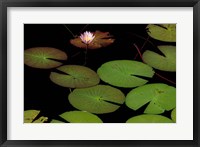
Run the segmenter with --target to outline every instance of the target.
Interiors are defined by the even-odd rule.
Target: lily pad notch
[[[176,70],[176,48],[177,47],[168,45],[164,45],[162,46],[158,46],[158,48],[164,55],[164,56],[149,50],[147,50],[144,52],[142,57],[145,63],[154,68],[160,70],[164,71],[175,72]]]
[[[154,74],[153,68],[148,65],[141,62],[129,60],[113,60],[115,61],[111,61],[104,63],[99,69],[98,67],[97,73],[101,79],[103,81],[111,85],[119,87],[127,88],[131,88],[143,85],[147,83],[148,82],[148,78],[152,78]]]
[[[176,88],[169,86],[165,84],[159,83],[155,83],[157,84],[147,84],[140,87],[136,88],[132,90],[127,94],[125,104],[130,108],[134,110],[138,110],[140,108],[144,105],[148,103],[149,103],[145,110],[144,109],[144,113],[149,114],[160,114],[164,112],[166,109],[167,111],[171,110],[176,107]]]
[[[96,72],[89,68],[84,66],[76,65],[65,65],[58,68],[56,69],[61,72],[63,73],[51,72],[50,77],[51,81],[60,86],[71,88],[82,88],[89,87],[97,85],[100,81],[100,79]]]

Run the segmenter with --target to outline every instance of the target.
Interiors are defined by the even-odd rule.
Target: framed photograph
[[[0,90],[1,96],[0,124],[1,131],[0,142],[1,146],[71,146],[154,146],[199,146],[199,102],[198,98],[199,70],[198,66],[199,30],[199,0],[168,1],[149,0],[122,0],[100,0],[95,2],[91,0],[29,0],[25,1],[19,0],[9,0],[0,2],[1,18],[1,35],[0,42],[1,52],[0,56],[1,60],[0,66],[1,86]]]

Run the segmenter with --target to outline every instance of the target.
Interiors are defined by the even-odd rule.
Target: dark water
[[[49,122],[52,118],[59,119],[58,115],[64,112],[76,110],[74,107],[69,104],[68,99],[69,89],[57,85],[52,82],[49,78],[50,72],[56,69],[42,69],[32,68],[25,65],[24,68],[24,109],[26,110],[33,109],[37,110],[41,110],[41,115],[49,117]],[[123,59],[132,60],[136,57],[137,51],[133,44],[135,44],[140,48],[144,45],[145,41],[148,37],[148,34],[146,32],[146,24],[99,24],[92,24],[87,26],[87,27],[84,31],[88,30],[93,32],[97,30],[108,32],[113,35],[115,39],[116,39],[114,43],[107,47],[94,50],[89,50],[88,55],[87,66],[95,71],[104,63],[108,61],[115,60],[119,60]],[[83,65],[84,61],[84,56],[83,49],[78,48],[70,44],[69,40],[74,38],[65,27],[61,24],[24,24],[24,49],[35,47],[54,47],[66,52],[68,56],[68,60],[62,63],[66,64],[70,64]],[[123,123],[127,121],[130,117],[137,115],[142,114],[148,104],[136,111],[128,108],[124,103],[118,110],[112,113],[97,115],[106,123]],[[143,53],[146,50],[152,50],[156,52],[159,50],[154,46],[161,45],[175,45],[175,43],[170,43],[158,41],[151,38],[149,40],[145,45],[141,52]],[[75,35],[80,35],[82,29],[84,28],[85,24],[69,24],[68,27]],[[159,74],[175,82],[176,80],[176,76],[175,72],[166,72],[155,70]],[[175,87],[175,85],[155,75],[148,83],[164,83]],[[126,95],[132,88],[118,88]],[[166,111],[163,115],[170,118],[171,111]],[[142,61],[138,55],[136,59],[138,61]],[[102,80],[100,84],[106,84]]]

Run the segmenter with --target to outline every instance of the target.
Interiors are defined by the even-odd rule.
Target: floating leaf
[[[69,102],[76,108],[80,110],[98,114],[108,113],[113,112],[116,110],[120,107],[120,104],[123,104],[125,99],[125,97],[123,93],[119,90],[110,86],[102,85],[98,85],[96,86],[87,88],[77,89],[70,93],[68,99],[69,97]]]
[[[171,42],[176,42],[176,24],[161,24],[159,25],[151,24],[147,26],[147,31],[148,35],[155,39],[162,41]]]
[[[111,38],[113,37],[108,33],[110,32],[104,32],[96,31],[93,33],[95,36],[95,37],[92,42],[89,43],[88,48],[89,49],[97,49],[108,46],[109,45],[113,43],[115,39]],[[76,37],[78,38],[72,39],[71,38],[70,43],[77,47],[82,48],[86,48],[86,44],[82,42],[83,41],[79,38],[81,37]]]
[[[126,121],[126,123],[172,123],[174,122],[170,119],[166,117],[159,115],[147,115],[143,114],[143,115],[136,116],[131,118]]]
[[[51,80],[55,83],[59,85],[64,87],[75,88],[79,88],[88,87],[96,85],[100,82],[99,76],[94,71],[87,67],[76,65],[65,65],[58,68],[57,69],[63,73],[51,72],[50,77]]]
[[[176,71],[176,47],[174,46],[158,46],[159,50],[164,54],[164,56],[159,54],[152,51],[146,50],[143,54],[143,58],[144,62],[156,69],[158,69],[164,71],[172,71],[170,72]]]
[[[48,117],[41,116],[40,118],[32,122],[35,123],[42,123],[47,121],[48,119]]]
[[[52,119],[53,120],[49,123],[65,123],[63,122],[58,120]]]
[[[103,123],[101,119],[97,116],[91,113],[84,111],[69,111],[71,112],[66,112],[60,115],[60,117],[61,117],[67,121],[71,123]]]
[[[24,123],[32,123],[32,122],[37,116],[40,112],[41,111],[35,110],[27,110],[25,111],[24,112]]]
[[[36,47],[34,48],[26,49],[24,53],[24,63],[29,66],[32,67],[37,68],[48,69],[58,67],[58,66],[62,65],[62,63],[54,60],[67,60],[67,56],[65,52],[62,51],[55,48],[45,47]]]
[[[101,79],[102,80],[105,82],[115,86],[129,88],[135,87],[143,85],[149,81],[147,80],[142,78],[145,77],[149,78],[153,77],[154,73],[153,69],[149,66],[141,62],[134,61],[128,60],[114,60],[116,61],[111,61],[103,64],[98,70],[97,72]]]
[[[146,109],[145,109],[144,113],[153,114],[160,114],[164,112],[166,109],[167,111],[171,110],[176,107],[176,88],[169,86],[165,84],[155,83],[157,84],[148,84],[134,89],[129,92],[126,97],[126,101],[125,102],[128,107],[134,110],[138,110],[141,107],[149,102],[150,102]]]
[[[176,108],[174,108],[171,113],[171,117],[174,122],[176,122]]]

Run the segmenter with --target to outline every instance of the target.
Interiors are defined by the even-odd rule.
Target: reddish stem
[[[140,50],[140,53],[144,47],[149,40],[149,35],[148,37],[145,41],[143,45]],[[139,53],[138,52],[134,58],[135,61],[137,57]]]
[[[171,83],[176,85],[176,83],[166,78],[159,74],[155,72],[156,75],[161,78]]]
[[[129,31],[129,34],[135,36],[148,42],[154,47],[156,48],[156,47],[152,42],[148,40],[144,37],[134,33],[130,33]],[[149,37],[149,36],[148,35],[148,37]]]
[[[173,84],[177,84],[176,83],[170,80],[155,72],[155,76],[156,75],[161,78]],[[144,63],[145,63],[142,57],[141,51],[140,50],[136,44],[134,44],[134,45],[137,50],[140,57]]]
[[[144,62],[142,56],[141,52],[140,51],[140,50],[136,44],[134,44],[134,45],[137,50],[139,55],[143,62]]]

